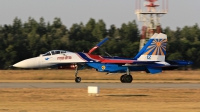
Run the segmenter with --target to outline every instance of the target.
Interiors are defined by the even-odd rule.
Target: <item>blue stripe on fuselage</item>
[[[87,61],[89,62],[93,62],[95,61],[89,58],[83,53],[80,52],[78,53],[77,54]]]
[[[123,66],[118,64],[109,64],[108,62],[108,64],[97,62],[90,62],[85,64],[87,64],[87,65],[91,67],[96,69],[97,71],[102,72],[116,73],[121,72],[126,72],[127,70],[127,66]],[[146,67],[144,66],[130,66],[128,67],[130,71],[145,71],[146,69]],[[102,66],[104,66],[104,69],[102,69]]]

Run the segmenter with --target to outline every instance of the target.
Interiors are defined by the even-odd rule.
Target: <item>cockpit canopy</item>
[[[58,50],[52,50],[44,54],[43,55],[43,56],[47,56],[51,55],[62,54],[69,52],[70,51]]]

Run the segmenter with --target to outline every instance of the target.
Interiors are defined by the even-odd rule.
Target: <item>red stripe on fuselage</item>
[[[100,56],[101,55],[97,55],[87,54],[86,52],[86,54],[88,57],[89,58],[93,60],[95,60],[102,63],[119,63],[123,64],[124,62],[124,64],[128,63],[132,63],[135,61],[131,60],[127,60],[115,59],[106,59]]]
[[[86,54],[87,57],[88,55],[88,59],[89,58],[96,61],[101,61],[105,59],[100,56],[101,55],[96,55],[84,53]]]

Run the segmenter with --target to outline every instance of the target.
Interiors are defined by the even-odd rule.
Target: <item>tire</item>
[[[80,83],[81,82],[81,78],[80,77],[76,77],[75,80],[76,83]]]
[[[120,80],[123,84],[125,82],[124,77],[126,76],[124,75],[123,74],[120,78]]]
[[[133,75],[126,75],[124,78],[126,83],[131,83],[133,79],[132,76]]]

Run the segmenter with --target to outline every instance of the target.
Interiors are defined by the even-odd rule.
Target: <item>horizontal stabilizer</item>
[[[147,66],[147,70],[152,74],[154,74],[162,72],[162,68],[158,67],[155,67]]]

